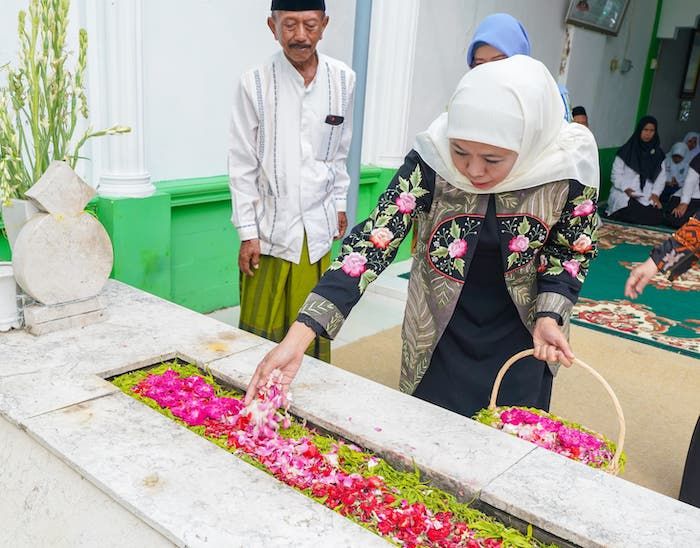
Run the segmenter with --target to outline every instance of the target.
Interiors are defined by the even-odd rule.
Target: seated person
[[[686,162],[689,163],[693,160],[696,155],[700,154],[700,133],[692,131],[687,133],[682,141],[687,145],[689,151],[685,158]]]
[[[612,184],[606,212],[611,219],[634,224],[658,225],[663,222],[662,204],[659,197],[665,186],[666,177],[664,155],[657,132],[657,120],[651,116],[644,116],[639,122],[634,133],[618,151],[612,167],[611,178]]]
[[[586,109],[582,106],[577,106],[572,109],[572,121],[580,124],[586,126],[584,127],[589,127],[588,119]]]
[[[674,144],[666,158],[666,186],[660,197],[662,203],[667,203],[672,196],[679,195],[687,174],[688,168],[688,162],[685,157],[688,153],[688,148],[684,143],[679,142]]]
[[[664,222],[668,225],[674,228],[678,228],[683,225],[700,210],[700,155],[696,155],[688,167],[683,186],[672,196],[664,211]]]

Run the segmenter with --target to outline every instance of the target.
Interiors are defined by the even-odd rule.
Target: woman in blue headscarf
[[[495,13],[484,18],[477,28],[468,49],[467,60],[470,68],[489,62],[505,59],[517,54],[530,55],[531,48],[528,34],[522,23],[512,16],[505,13]],[[565,119],[571,123],[571,111],[567,88],[558,83],[560,95],[565,106]]]
[[[495,13],[484,18],[477,28],[468,49],[467,57],[468,65],[472,68],[484,63],[504,59],[517,54],[530,55],[531,48],[528,35],[522,24],[514,17],[505,13]]]

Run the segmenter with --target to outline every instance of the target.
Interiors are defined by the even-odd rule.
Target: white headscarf
[[[688,148],[684,142],[678,142],[673,145],[668,153],[666,162],[668,179],[675,178],[678,183],[682,185],[686,177],[689,163],[688,158]],[[681,156],[683,160],[676,164],[671,158],[675,155]]]
[[[564,108],[557,85],[544,64],[527,56],[517,55],[507,59],[484,64],[474,68],[463,77],[450,101],[448,111],[437,118],[426,131],[418,135],[414,147],[424,161],[449,183],[463,190],[474,193],[504,192],[529,188],[558,180],[573,179],[586,186],[599,188],[598,152],[595,140],[589,129],[580,124],[569,124],[564,119]],[[485,190],[474,187],[468,179],[456,169],[451,159],[449,138],[479,142],[515,151],[518,157],[509,175],[494,188]]]
[[[694,149],[690,150],[685,157],[686,162],[689,164],[693,159],[696,155],[700,154],[700,133],[692,131],[686,134],[683,141],[687,146],[689,140],[692,138],[696,138],[696,145]]]

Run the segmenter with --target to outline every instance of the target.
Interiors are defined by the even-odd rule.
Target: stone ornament
[[[25,195],[40,209],[22,228],[17,238],[13,252],[13,265],[18,285],[31,297],[45,305],[53,305],[91,298],[101,291],[111,272],[113,261],[113,253],[110,240],[102,225],[89,213],[83,210],[95,192],[64,162],[54,161],[35,185]]]
[[[90,200],[96,195],[96,191],[81,179],[66,162],[58,161],[53,161],[49,167],[39,179],[25,194],[26,198],[30,200],[39,210],[53,214],[72,215],[77,215],[83,212]]]

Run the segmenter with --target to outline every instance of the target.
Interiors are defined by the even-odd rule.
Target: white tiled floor
[[[412,263],[411,259],[392,265],[383,272],[374,283],[369,286],[364,296],[354,308],[345,322],[338,335],[332,344],[332,348],[338,348],[362,338],[399,325],[402,323],[406,299],[408,280],[398,276],[409,271]],[[240,312],[239,307],[232,307],[213,312],[207,315],[230,325],[237,326]]]

